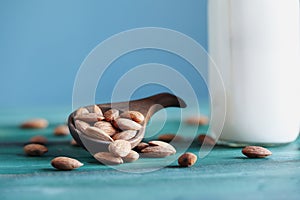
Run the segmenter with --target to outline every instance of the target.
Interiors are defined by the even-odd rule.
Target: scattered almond
[[[206,135],[202,134],[198,136],[198,140],[201,145],[208,146],[213,146],[217,143],[216,142],[213,137]]]
[[[138,160],[139,156],[140,155],[136,152],[132,150],[131,150],[128,155],[122,158],[124,162],[133,162],[137,160]]]
[[[46,128],[48,125],[48,121],[45,119],[39,118],[37,119],[33,119],[26,121],[21,124],[21,128],[28,129],[39,129]]]
[[[246,146],[246,147],[242,149],[242,153],[248,157],[251,158],[262,158],[272,155],[272,152],[265,148],[258,146]]]
[[[109,152],[116,156],[123,157],[127,156],[131,150],[131,145],[128,141],[124,140],[117,140],[113,141],[113,142],[109,144],[108,148]]]
[[[110,165],[115,165],[122,164],[123,162],[122,158],[120,157],[118,157],[109,152],[99,152],[94,155],[95,159],[96,159],[103,164]]]
[[[115,120],[116,123],[119,128],[119,129],[124,130],[139,130],[143,127],[141,125],[134,121],[129,119],[123,118],[119,118]]]
[[[115,134],[115,136],[114,134],[112,138],[115,140],[129,140],[135,137],[135,136],[137,132],[138,131],[132,130],[127,130],[125,131],[123,131]]]
[[[136,122],[141,124],[144,120],[144,115],[141,113],[137,111],[126,111],[120,115],[120,117],[125,118],[131,119],[132,120]]]
[[[39,135],[35,136],[31,138],[30,138],[29,142],[32,143],[40,144],[45,145],[47,142],[47,138],[43,136]]]
[[[106,141],[110,141],[112,142],[113,140],[109,135],[102,130],[96,127],[88,127],[88,129],[87,127],[83,133],[84,134],[89,137],[93,137],[92,138],[101,140]]]
[[[186,123],[190,125],[206,125],[210,122],[209,121],[208,117],[204,116],[192,116],[194,117],[190,117],[185,120]]]
[[[178,158],[178,164],[182,167],[189,167],[195,164],[197,160],[197,156],[195,154],[188,152],[183,154]]]
[[[93,125],[96,127],[102,130],[110,136],[114,135],[117,131],[112,125],[110,122],[102,121],[98,121],[100,122],[97,122]]]
[[[175,142],[179,142],[184,140],[183,137],[180,136],[175,134],[163,134],[159,136],[158,139],[158,140],[166,142],[168,142],[168,143],[172,141]]]
[[[115,109],[111,109],[107,111],[104,113],[105,120],[109,122],[114,120],[118,118],[119,116],[119,110]]]
[[[70,142],[71,145],[74,146],[79,146],[77,142],[75,141],[77,140],[72,139]]]
[[[135,148],[136,151],[141,152],[141,150],[149,146],[150,145],[144,142],[142,142],[138,144]]]
[[[54,158],[51,162],[51,165],[55,168],[61,170],[70,170],[78,168],[84,165],[82,164],[84,163],[82,163],[75,159],[67,157],[58,157]]]
[[[65,136],[70,134],[70,133],[69,129],[67,125],[59,125],[61,126],[57,126],[54,130],[54,135],[59,136]]]
[[[44,145],[38,144],[29,144],[25,146],[24,147],[24,151],[27,155],[32,156],[40,156],[47,152],[48,152],[47,146],[46,148]]]
[[[154,157],[159,158],[168,156],[172,155],[176,153],[176,149],[171,145],[165,142],[159,141],[150,141],[149,143],[149,147],[147,147],[141,150],[141,153],[142,151],[144,157]]]

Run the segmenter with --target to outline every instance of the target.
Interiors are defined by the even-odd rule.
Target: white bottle
[[[224,128],[219,139],[228,144],[266,144],[270,145],[293,142],[299,134],[300,120],[300,70],[299,59],[300,55],[299,46],[299,0],[209,0],[208,10],[209,42],[209,53],[219,69],[225,84],[227,100],[227,113]],[[210,87],[213,87],[216,74],[210,72]],[[216,98],[219,94],[213,94]],[[218,106],[218,102],[212,106]]]

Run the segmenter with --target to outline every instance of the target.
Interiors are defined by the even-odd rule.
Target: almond
[[[33,137],[28,141],[31,143],[33,143],[45,145],[47,142],[47,138],[43,136],[39,135]]]
[[[75,120],[75,128],[82,133],[84,132],[86,128],[90,127],[91,126],[87,123],[83,121],[77,120]]]
[[[162,141],[150,141],[149,144],[151,146],[160,146],[165,148],[173,152],[172,154],[175,154],[176,152],[176,150],[172,145]]]
[[[104,118],[104,117],[95,113],[87,113],[89,114],[85,114],[76,116],[75,117],[74,119],[76,120],[80,120],[86,122],[92,123],[103,120]]]
[[[251,158],[262,158],[272,155],[272,152],[265,148],[258,146],[246,146],[246,147],[242,149],[242,153],[248,157]]]
[[[97,122],[93,125],[96,127],[102,130],[106,133],[111,136],[115,134],[117,131],[112,125],[111,123],[104,121],[101,121]]]
[[[28,129],[39,129],[46,128],[48,125],[48,121],[46,119],[38,118],[37,119],[33,119],[26,121],[21,124],[21,128]]]
[[[75,141],[77,140],[72,139],[70,142],[71,145],[74,146],[79,146],[77,142]]]
[[[141,124],[144,120],[144,115],[141,113],[137,111],[126,111],[120,115],[120,117],[125,118],[131,119],[132,120],[136,122]]]
[[[158,137],[158,140],[163,141],[168,143],[172,141],[177,142],[183,141],[184,140],[183,137],[179,136],[180,135],[173,134],[169,133],[171,134],[163,134]]]
[[[97,139],[104,141],[108,141],[112,142],[113,140],[109,135],[102,130],[96,127],[88,127],[88,129],[87,127],[83,133],[87,136],[92,138]]]
[[[160,146],[151,146],[147,147],[141,150],[141,152],[143,156],[144,157],[145,157],[162,158],[174,154],[174,151],[171,150],[167,148]]]
[[[150,145],[144,142],[142,142],[138,144],[135,148],[136,151],[141,152],[141,150],[149,146]]]
[[[54,135],[59,136],[65,136],[70,134],[70,133],[69,129],[67,125],[59,125],[61,126],[57,126],[54,130]]]
[[[126,162],[132,162],[138,160],[139,156],[140,155],[136,152],[132,150],[131,150],[127,156],[123,157],[123,161]]]
[[[124,130],[139,130],[143,127],[141,125],[132,120],[124,118],[119,118],[115,120],[116,123],[119,128],[119,129]]]
[[[192,116],[194,117],[190,117],[185,120],[186,123],[190,125],[206,125],[210,122],[209,121],[208,117],[204,116]]]
[[[108,148],[109,152],[118,157],[124,157],[128,155],[131,150],[131,145],[128,141],[124,140],[115,140],[115,141],[109,144]]]
[[[107,111],[104,113],[105,120],[109,122],[114,120],[118,118],[119,116],[119,110],[115,109],[111,109]]]
[[[103,164],[110,165],[115,165],[122,164],[123,162],[122,158],[120,157],[118,157],[109,152],[99,152],[95,154],[94,157],[96,159]]]
[[[112,138],[115,140],[129,140],[135,137],[135,136],[137,132],[138,131],[132,130],[127,130],[125,131],[123,131],[115,134],[115,136],[114,134]]]
[[[47,146],[46,148],[44,145],[36,144],[29,144],[25,146],[24,147],[24,151],[27,155],[32,156],[40,156],[47,152],[48,152]]]
[[[216,143],[216,141],[211,137],[207,135],[203,134],[202,134],[198,136],[198,140],[201,145],[208,146],[214,146]]]
[[[178,158],[178,164],[182,167],[189,167],[195,164],[197,160],[197,156],[195,154],[188,152],[183,154]]]
[[[84,107],[80,108],[76,111],[76,112],[75,116],[79,116],[84,115],[89,113],[89,110],[86,108],[82,108]]]
[[[96,105],[94,105],[93,108],[93,112],[97,114],[98,115],[103,116],[103,114],[101,108]]]
[[[61,170],[70,170],[78,168],[84,165],[82,164],[84,163],[82,163],[75,159],[67,157],[58,157],[54,158],[51,162],[51,165],[55,168]]]

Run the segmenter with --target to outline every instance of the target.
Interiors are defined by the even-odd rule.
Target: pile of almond
[[[175,148],[171,145],[165,142],[159,141],[152,141],[147,144],[142,142],[135,150],[137,151],[132,150],[130,140],[136,137],[138,132],[142,127],[144,120],[143,114],[137,111],[122,111],[112,108],[103,113],[100,107],[96,105],[88,108],[79,108],[76,113],[74,119],[75,128],[81,133],[88,137],[104,141],[110,142],[107,152],[98,152],[93,156],[101,163],[110,165],[117,164],[121,164],[125,162],[132,162],[136,160],[140,157],[139,153],[143,155],[143,157],[152,157],[159,158],[169,156],[175,154],[176,152]],[[144,144],[144,148],[140,147]]]

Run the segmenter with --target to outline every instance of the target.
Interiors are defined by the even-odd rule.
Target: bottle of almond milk
[[[300,120],[300,66],[299,61],[300,55],[299,46],[299,0],[208,0],[209,54],[219,69],[226,88],[227,110],[224,128],[219,140],[230,145],[238,145],[255,144],[270,145],[288,143],[294,141],[299,134]],[[210,87],[213,87],[216,74],[212,71],[209,75],[210,81]],[[217,99],[212,106],[218,107],[218,94],[213,94]]]

